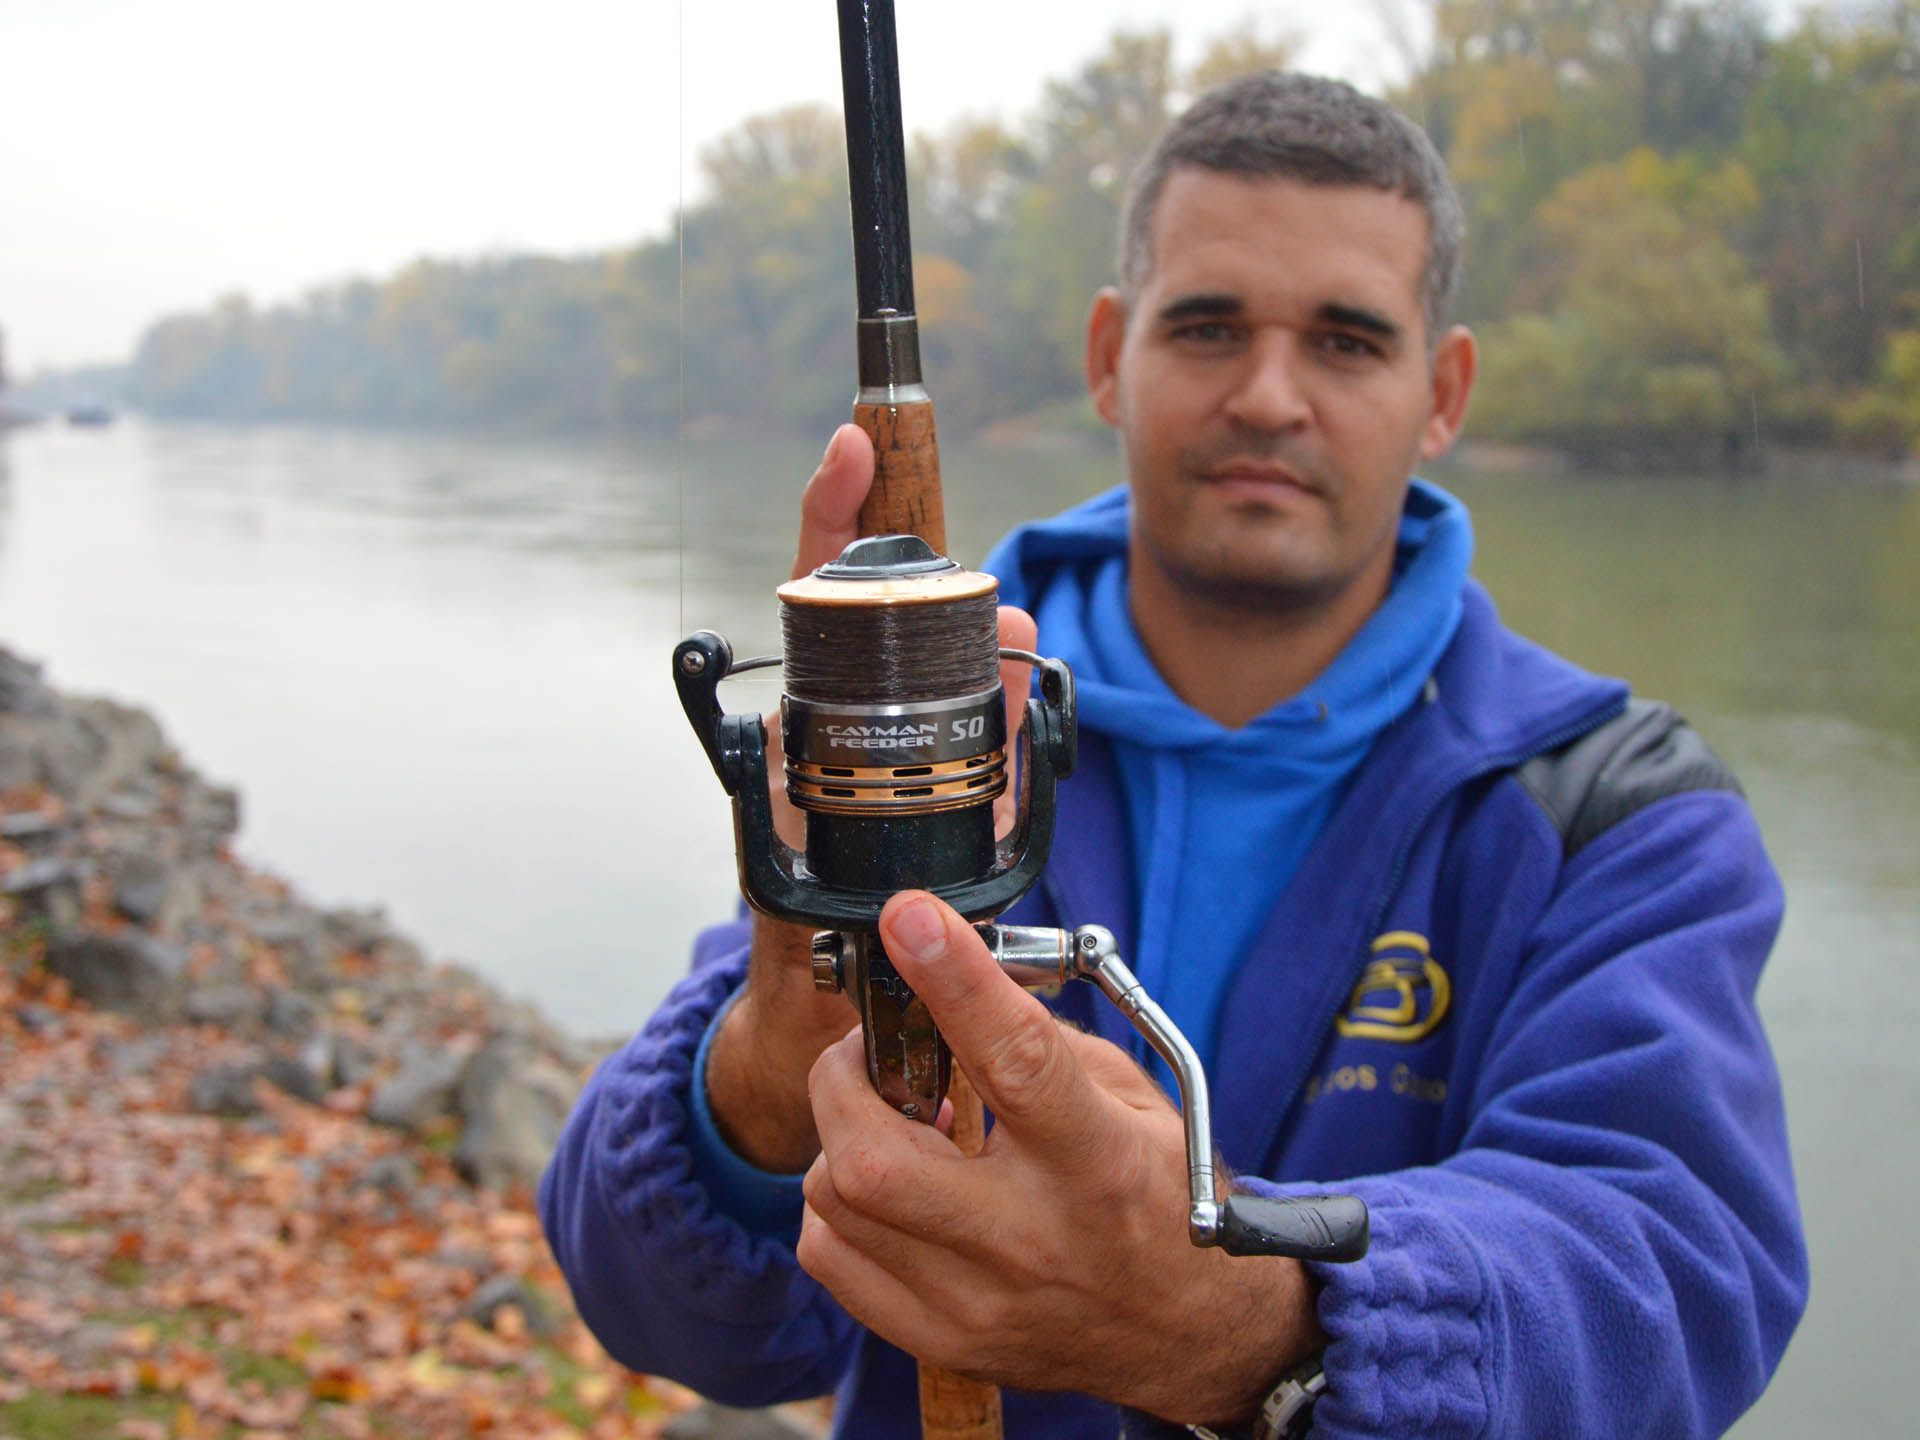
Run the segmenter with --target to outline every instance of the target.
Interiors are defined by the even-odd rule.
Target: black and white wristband
[[[1300,1440],[1309,1434],[1315,1404],[1326,1388],[1323,1353],[1315,1353],[1286,1372],[1266,1396],[1249,1430],[1231,1436],[1201,1425],[1189,1425],[1187,1430],[1198,1440]]]

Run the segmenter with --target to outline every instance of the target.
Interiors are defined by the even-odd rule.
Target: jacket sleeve
[[[745,976],[747,931],[740,923],[708,931],[696,946],[694,966],[637,1037],[600,1067],[577,1103],[540,1185],[539,1206],[546,1235],[584,1321],[612,1356],[635,1370],[671,1377],[722,1403],[756,1407],[831,1391],[847,1359],[855,1327],[842,1309],[797,1264],[790,1244],[755,1235],[715,1208],[696,1175],[688,1140],[695,1058],[710,1022]]]
[[[1662,801],[1625,820],[1581,851],[1563,872],[1476,1074],[1460,1145],[1434,1166],[1338,1182],[1370,1204],[1374,1239],[1369,1257],[1353,1266],[1317,1266],[1329,1388],[1315,1415],[1316,1437],[1682,1437],[1719,1435],[1762,1393],[1804,1307],[1808,1280],[1777,1072],[1755,1008],[1755,986],[1781,917],[1782,895],[1745,802],[1727,793],[1696,793]],[[1251,1186],[1296,1194],[1324,1186]]]

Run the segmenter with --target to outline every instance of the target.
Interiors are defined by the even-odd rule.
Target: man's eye
[[[1379,356],[1383,353],[1377,344],[1361,336],[1345,332],[1333,332],[1322,338],[1322,346],[1331,353],[1348,358],[1367,358]]]
[[[1222,321],[1200,321],[1183,324],[1172,331],[1173,338],[1207,344],[1221,343],[1233,339],[1235,332],[1232,326]]]

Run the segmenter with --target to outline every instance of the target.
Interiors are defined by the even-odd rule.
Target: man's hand
[[[942,1132],[898,1116],[870,1087],[857,1034],[831,1045],[813,1066],[810,1091],[823,1152],[807,1173],[799,1260],[859,1320],[888,1341],[936,1365],[1004,1385],[1090,1393],[1177,1421],[1224,1423],[1246,1418],[1279,1371],[1322,1344],[1305,1270],[1293,1260],[1233,1257],[1192,1247],[1186,1234],[1188,1194],[1182,1123],[1152,1080],[1116,1046],[1058,1025],[1039,1002],[1002,974],[966,921],[931,896],[913,891],[893,898],[882,917],[882,938],[897,969],[925,1001],[996,1122],[981,1156],[966,1159]]]
[[[811,979],[811,931],[755,913],[747,986],[713,1039],[706,1078],[710,1107],[723,1136],[741,1156],[767,1170],[797,1174],[818,1154],[819,1144],[806,1094],[806,1075],[823,1049],[849,1032],[857,1017],[846,997],[816,992]],[[874,459],[870,438],[858,427],[849,423],[838,428],[802,496],[800,529],[792,573],[796,579],[837,556],[858,534],[858,513],[873,481]],[[795,849],[803,844],[802,818],[785,797],[778,718],[768,725],[768,764],[776,831]],[[1036,640],[1033,620],[1018,609],[1000,608],[1000,645],[1031,650]],[[1012,664],[1001,667],[1009,714],[1008,734],[1016,734],[1029,682],[1028,668]],[[1002,830],[1011,826],[1012,786],[1003,800]]]

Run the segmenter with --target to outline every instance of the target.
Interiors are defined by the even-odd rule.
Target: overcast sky
[[[663,232],[700,148],[746,115],[812,99],[838,106],[837,36],[828,0],[550,0],[506,6],[482,0],[330,0],[325,5],[221,0],[0,0],[0,319],[13,372],[126,357],[149,320],[239,290],[271,303],[348,274],[383,275],[421,254],[449,257],[507,250],[582,252]],[[1044,79],[1071,72],[1120,25],[1170,25],[1184,61],[1243,19],[1306,36],[1305,64],[1373,86],[1392,69],[1374,6],[1194,0],[898,0],[907,127],[937,130],[963,114],[1017,119],[1036,102]],[[1427,0],[1385,0],[1403,15],[1420,16]]]

